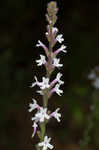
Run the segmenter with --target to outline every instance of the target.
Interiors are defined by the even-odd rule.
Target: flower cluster
[[[91,80],[92,80],[92,84],[94,88],[99,89],[99,66],[96,66],[90,73],[88,76],[88,79]]]
[[[32,118],[31,119],[33,122],[33,132],[32,136],[33,138],[37,131],[37,129],[40,129],[39,135],[40,139],[40,143],[37,145],[43,149],[41,150],[47,150],[47,148],[53,149],[52,148],[54,147],[49,143],[51,139],[52,138],[48,138],[45,132],[46,126],[46,124],[52,117],[55,118],[59,123],[60,121],[61,114],[59,112],[60,108],[58,108],[53,112],[49,111],[47,106],[49,98],[54,94],[52,93],[56,93],[60,96],[62,95],[63,91],[64,90],[60,89],[60,86],[64,84],[64,81],[61,80],[62,74],[61,72],[57,73],[56,77],[51,81],[50,77],[51,77],[52,74],[56,67],[59,68],[63,66],[64,65],[60,63],[60,58],[57,57],[60,52],[62,52],[66,53],[66,47],[64,44],[61,43],[65,40],[64,39],[62,34],[58,34],[58,29],[54,26],[56,22],[57,18],[56,14],[57,14],[58,9],[56,3],[57,2],[50,2],[48,5],[46,17],[48,22],[47,31],[45,34],[47,39],[49,43],[49,47],[48,47],[39,40],[38,39],[38,44],[37,42],[36,47],[42,47],[45,53],[45,55],[40,54],[40,58],[36,60],[37,66],[44,66],[46,70],[46,74],[44,78],[43,76],[41,81],[40,82],[36,76],[34,77],[35,81],[32,83],[31,88],[38,85],[39,89],[37,92],[38,93],[43,97],[43,106],[40,106],[35,99],[33,99],[33,103],[29,104],[29,112],[31,112],[34,110],[36,110],[36,112]],[[56,43],[58,43],[62,44],[57,50],[53,50],[54,47]]]
[[[59,122],[60,122],[60,120],[61,114],[57,112],[61,109],[57,108],[54,112],[50,113],[49,112],[47,109],[48,108],[44,108],[38,105],[36,100],[35,99],[31,99],[34,100],[32,101],[34,102],[29,104],[30,109],[29,107],[29,112],[31,112],[36,109],[38,111],[34,114],[36,115],[30,119],[33,121],[34,121],[33,124],[32,128],[33,126],[33,132],[32,136],[33,138],[37,130],[37,128],[41,123],[50,119],[53,117]]]

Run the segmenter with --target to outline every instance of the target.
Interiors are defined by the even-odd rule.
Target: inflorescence
[[[51,81],[51,76],[56,67],[58,68],[63,67],[63,64],[60,63],[60,58],[57,57],[60,52],[62,52],[66,53],[66,47],[63,43],[64,39],[62,34],[58,34],[58,29],[54,26],[56,22],[57,18],[56,13],[57,15],[58,10],[56,2],[53,1],[49,3],[48,4],[46,17],[48,22],[47,28],[47,32],[45,34],[47,39],[49,43],[49,47],[48,47],[39,40],[38,39],[38,44],[37,42],[36,47],[42,47],[46,55],[44,55],[40,54],[40,57],[37,61],[36,59],[37,66],[44,66],[46,70],[46,74],[45,77],[42,77],[42,81],[38,81],[38,79],[35,75],[34,80],[36,80],[32,83],[31,88],[38,86],[39,88],[40,89],[36,92],[39,93],[43,98],[43,106],[40,106],[35,99],[31,99],[33,100],[33,103],[30,103],[29,106],[29,112],[31,112],[34,110],[36,110],[36,112],[34,116],[33,116],[31,120],[33,121],[33,131],[32,136],[33,138],[35,134],[38,133],[37,130],[40,129],[39,133],[40,141],[38,144],[38,148],[39,148],[42,150],[52,149],[53,147],[54,146],[50,144],[51,138],[49,138],[46,134],[46,125],[51,118],[55,118],[59,123],[60,121],[61,115],[59,112],[60,108],[57,108],[54,112],[50,112],[48,109],[48,101],[54,93],[57,93],[60,97],[63,93],[63,90],[60,89],[60,86],[64,84],[64,81],[61,80],[62,74],[63,73],[58,72],[55,79]],[[57,50],[53,50],[53,47],[57,44],[55,43],[63,44]]]

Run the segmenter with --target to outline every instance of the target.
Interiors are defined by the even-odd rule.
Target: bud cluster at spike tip
[[[42,77],[41,76],[41,81],[38,80],[38,77],[34,76],[35,82],[34,80],[32,84],[30,87],[32,88],[36,86],[40,89],[36,91],[38,93],[44,98],[45,95],[47,98],[47,103],[48,101],[54,93],[58,94],[60,97],[63,93],[63,91],[64,90],[60,89],[62,84],[63,86],[64,82],[64,81],[61,80],[62,75],[59,71],[52,81],[51,80],[50,78],[52,74],[56,69],[56,68],[60,68],[63,67],[63,63],[62,65],[61,60],[59,57],[57,57],[59,53],[63,52],[66,53],[66,46],[63,44],[64,40],[63,36],[62,34],[58,34],[59,31],[57,27],[54,26],[56,22],[57,18],[57,16],[56,16],[58,11],[57,4],[57,3],[53,1],[49,3],[48,4],[46,17],[48,22],[47,28],[47,32],[45,34],[50,46],[48,47],[39,40],[38,39],[38,44],[37,42],[36,47],[40,47],[44,50],[45,54],[46,55],[41,54],[39,55],[39,59],[36,60],[37,66],[40,67],[42,66],[45,67],[46,71],[46,75]],[[33,112],[34,110],[35,114],[34,114],[31,119],[33,122],[33,126],[32,124],[33,129],[32,138],[40,128],[39,134],[40,139],[42,137],[41,134],[42,130],[41,127],[43,123],[48,123],[51,118],[55,118],[59,123],[60,121],[61,115],[59,112],[60,108],[58,108],[53,112],[49,111],[47,105],[48,104],[41,106],[39,105],[35,99],[31,99],[33,100],[33,102],[29,104],[29,112]],[[51,138],[48,138],[48,137],[45,133],[42,141],[41,139],[39,144],[38,142],[38,147],[41,148],[42,148],[42,150],[52,149],[53,147],[54,146],[49,143],[51,140]],[[54,51],[53,48],[57,42],[58,44],[62,44],[62,45],[57,49],[54,48]]]
[[[46,16],[48,23],[54,25],[55,24],[57,20],[57,16],[56,15],[58,11],[57,4],[57,3],[53,1],[49,3],[48,4],[47,10],[48,14],[46,14]]]

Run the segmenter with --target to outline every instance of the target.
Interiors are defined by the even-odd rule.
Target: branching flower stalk
[[[32,117],[33,125],[33,132],[32,136],[33,138],[36,133],[38,126],[40,130],[41,131],[37,132],[40,139],[40,143],[38,143],[38,149],[45,150],[54,148],[52,147],[54,146],[50,144],[51,137],[50,139],[46,134],[46,125],[51,118],[55,118],[59,123],[60,121],[61,114],[59,112],[60,108],[57,108],[54,112],[50,112],[47,107],[48,107],[48,101],[55,92],[56,92],[60,97],[63,92],[60,88],[61,85],[64,84],[64,80],[63,82],[61,79],[62,74],[60,73],[61,72],[57,73],[56,77],[52,82],[51,80],[51,76],[56,67],[59,68],[63,66],[64,65],[60,63],[60,58],[57,58],[57,55],[61,52],[67,53],[65,45],[61,45],[61,47],[56,50],[53,50],[53,49],[57,42],[61,43],[65,40],[64,39],[62,34],[57,35],[58,31],[58,29],[54,26],[57,20],[57,14],[58,10],[56,2],[53,1],[49,3],[48,4],[46,18],[48,23],[47,27],[47,31],[45,34],[47,39],[49,43],[49,47],[48,47],[39,40],[38,39],[38,43],[36,45],[37,47],[41,47],[44,49],[46,56],[40,54],[40,59],[36,60],[37,66],[42,66],[43,64],[46,69],[46,73],[45,77],[42,77],[42,81],[40,83],[35,75],[35,78],[34,76],[35,82],[32,83],[31,88],[35,86],[37,86],[41,89],[36,92],[38,93],[42,96],[43,100],[43,106],[40,106],[35,99],[33,99],[33,103],[29,104],[29,112],[31,112],[36,109],[37,110],[36,114]]]

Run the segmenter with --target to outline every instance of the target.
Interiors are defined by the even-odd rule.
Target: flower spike
[[[31,103],[30,102],[28,111],[30,112],[34,111],[35,115],[34,113],[31,119],[33,122],[33,126],[32,124],[33,130],[32,137],[34,137],[37,131],[40,141],[37,146],[38,146],[37,148],[42,150],[53,149],[54,147],[51,143],[50,145],[51,138],[49,138],[46,134],[46,124],[53,118],[60,122],[61,115],[59,112],[60,108],[58,108],[53,112],[49,111],[48,106],[48,101],[54,93],[58,94],[60,97],[63,93],[63,90],[60,89],[60,86],[64,84],[64,81],[61,80],[62,74],[63,73],[58,72],[55,77],[54,80],[51,80],[51,76],[52,74],[55,70],[55,68],[59,68],[59,69],[64,65],[60,63],[60,58],[57,58],[57,55],[61,52],[67,53],[66,48],[67,47],[63,44],[56,50],[54,50],[56,43],[59,44],[59,43],[61,44],[64,40],[63,36],[62,34],[58,34],[58,29],[55,25],[55,24],[57,20],[57,11],[58,13],[57,3],[53,1],[48,3],[46,18],[48,23],[47,28],[47,30],[45,34],[48,41],[48,43],[49,47],[48,47],[39,40],[38,39],[38,44],[37,42],[36,47],[41,47],[44,49],[45,53],[45,55],[40,54],[40,58],[36,60],[37,65],[38,67],[41,66],[45,67],[46,72],[46,76],[42,76],[42,80],[40,82],[36,76],[34,76],[35,81],[32,83],[31,88],[37,86],[40,88],[35,92],[39,93],[41,97],[42,95],[43,102],[43,106],[40,106],[35,99],[31,99],[33,100],[33,103]],[[37,130],[39,127],[39,133]],[[37,75],[40,76],[40,74]]]

